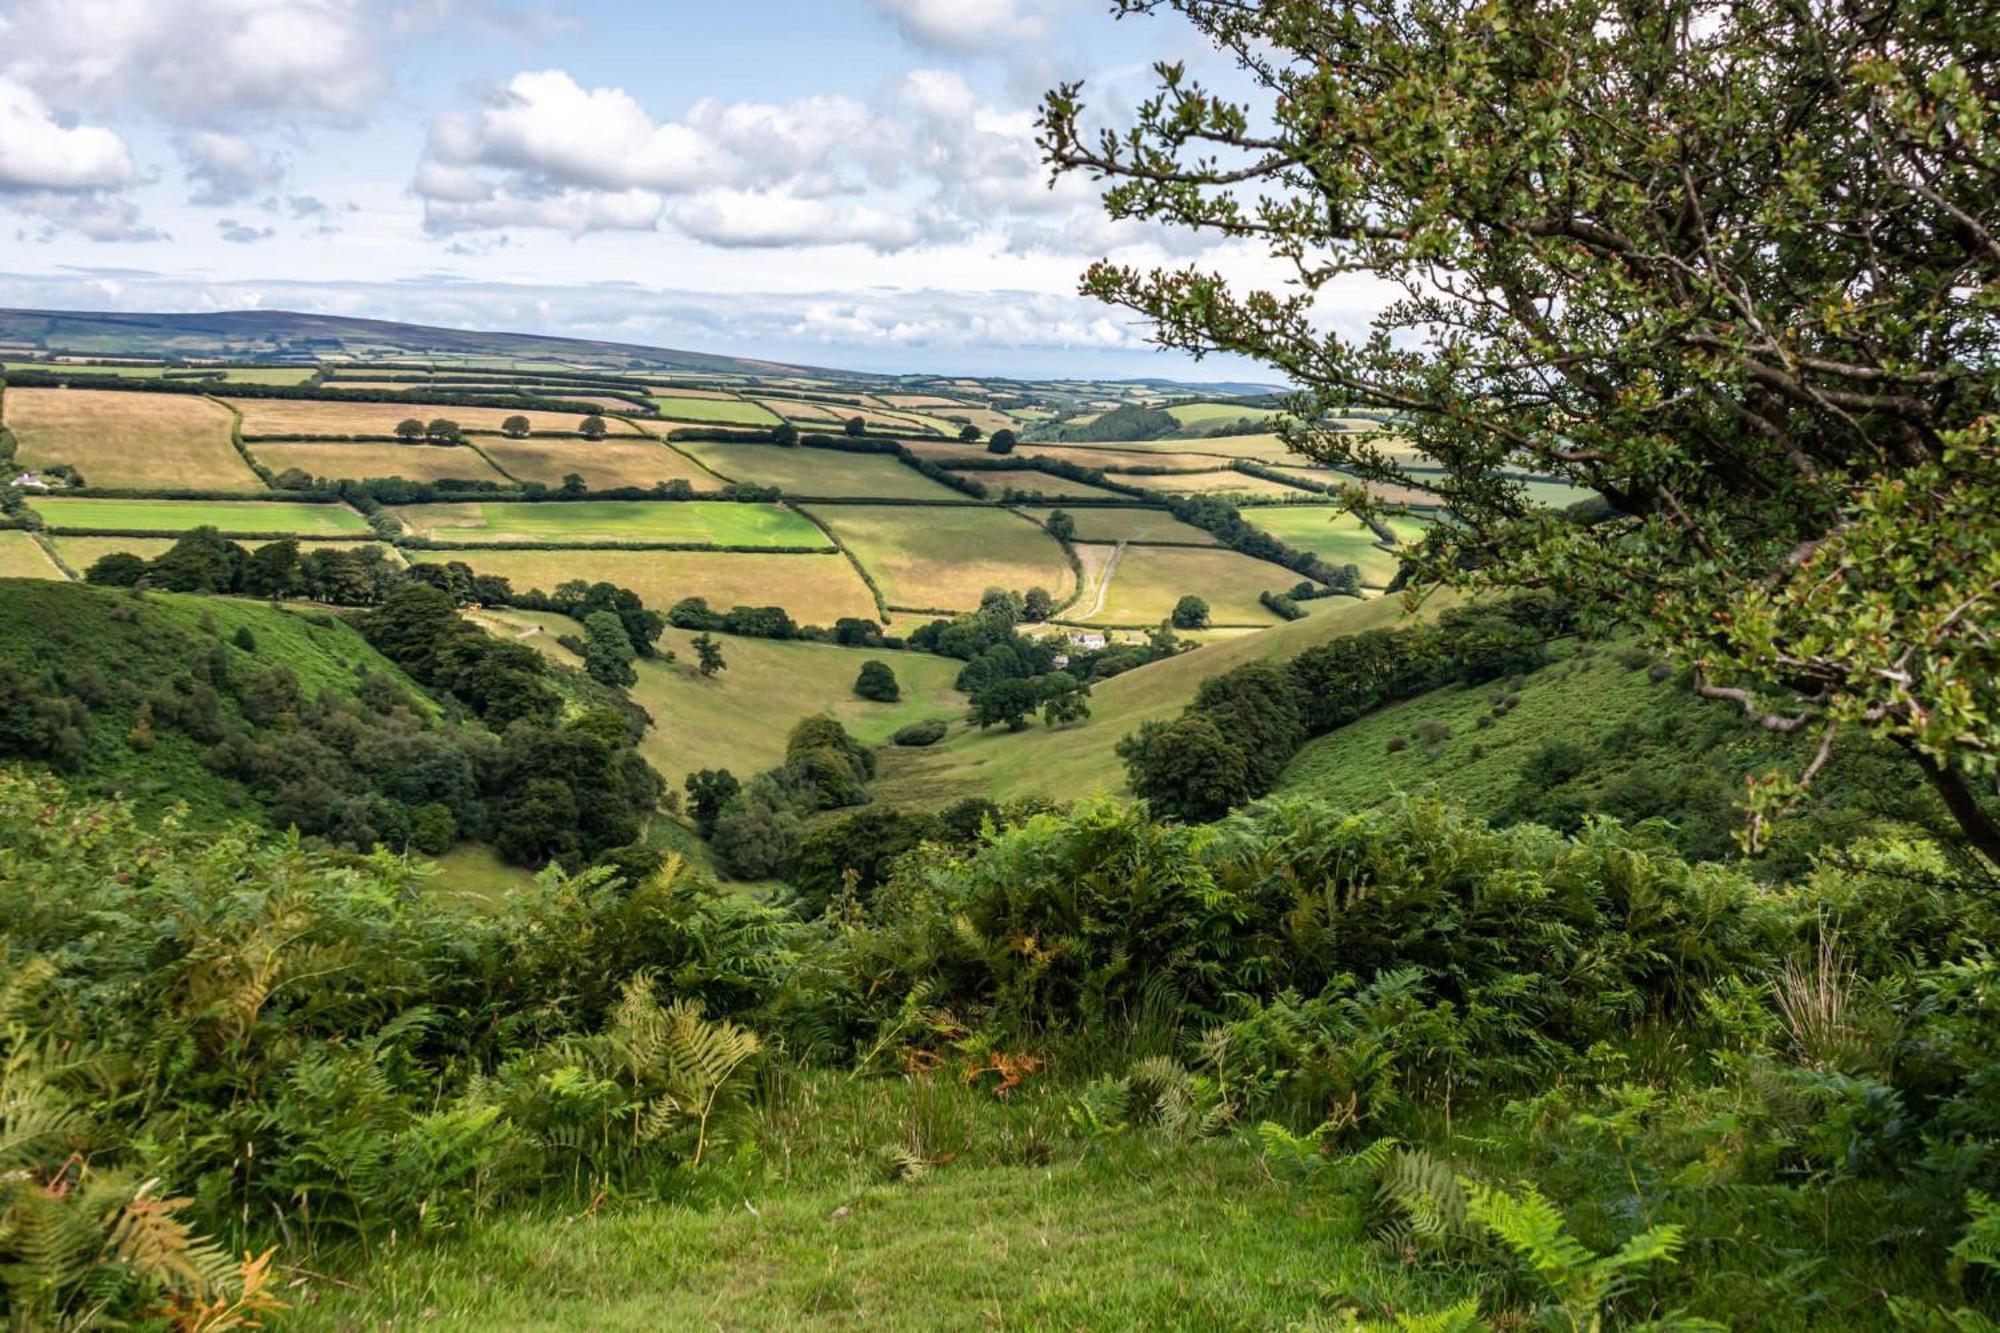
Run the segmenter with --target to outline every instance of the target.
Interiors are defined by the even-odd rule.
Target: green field
[[[778,487],[785,495],[798,497],[895,498],[926,500],[950,500],[967,498],[891,457],[820,448],[802,448],[709,441],[681,441],[674,445],[715,473],[737,482]]]
[[[654,397],[652,401],[662,416],[669,421],[757,426],[777,425],[780,419],[773,413],[755,403],[737,399],[677,397]]]
[[[225,533],[253,535],[367,535],[371,530],[362,515],[342,504],[313,504],[279,501],[192,501],[74,497],[37,497],[31,506],[54,532],[81,529],[120,532],[186,531],[209,525]]]
[[[415,533],[429,540],[476,546],[520,542],[704,544],[721,546],[826,547],[826,536],[795,511],[775,505],[709,501],[587,501],[538,503],[498,501],[397,506],[392,512]]]
[[[1383,547],[1377,534],[1359,519],[1338,506],[1258,506],[1244,512],[1249,522],[1294,547],[1311,551],[1332,565],[1356,564],[1360,569],[1363,583],[1374,587],[1386,586],[1394,577],[1400,562],[1394,552]],[[1397,528],[1409,539],[1421,534],[1421,526],[1406,520],[1396,520]]]
[[[927,508],[920,506],[825,505],[812,509],[872,574],[890,606],[954,610],[975,609],[988,587],[1023,591],[1040,585],[1062,601],[1076,583],[1058,544],[1035,524],[1004,510],[988,507]]]
[[[1116,565],[1100,603],[1096,582],[1064,617],[1087,623],[1133,626],[1155,625],[1167,618],[1182,595],[1198,595],[1210,604],[1212,619],[1219,624],[1268,625],[1280,619],[1258,600],[1262,592],[1283,590],[1298,581],[1298,575],[1281,567],[1220,547],[1129,546],[1116,555]],[[1109,559],[1085,562],[1089,568],[1101,570]]]
[[[1096,486],[1032,469],[970,470],[964,474],[986,487],[990,496],[999,497],[1011,489],[1017,492],[1036,493],[1048,497],[1082,497],[1108,500],[1122,498],[1118,493]]]
[[[1260,422],[1282,415],[1277,409],[1236,405],[1214,402],[1198,402],[1172,405],[1163,409],[1185,428],[1198,429],[1245,420]]]
[[[688,772],[704,768],[729,768],[740,776],[778,766],[783,760],[788,732],[801,717],[823,712],[838,718],[864,745],[884,744],[898,728],[931,717],[955,720],[965,711],[965,699],[952,688],[962,663],[930,654],[720,635],[727,668],[710,679],[698,676],[690,633],[669,628],[659,645],[679,655],[674,663],[640,660],[633,696],[656,720],[640,750],[676,786]],[[575,633],[574,623],[555,616],[506,611],[485,617],[503,626],[540,626],[544,632],[529,641],[574,666],[576,659],[553,641],[557,633]],[[872,659],[889,663],[902,689],[902,700],[886,704],[862,699],[852,689],[862,665]]]
[[[873,598],[847,558],[839,554],[772,554],[694,550],[568,550],[562,549],[496,550],[472,547],[407,552],[411,560],[425,562],[463,561],[478,571],[507,577],[517,590],[539,588],[547,592],[570,580],[607,581],[632,590],[650,607],[664,611],[686,597],[701,596],[720,612],[739,605],[781,605],[798,623],[829,626],[842,617],[874,618],[878,612]]]
[[[60,579],[67,577],[30,533],[16,530],[0,530],[0,578]]]
[[[1075,522],[1078,541],[1092,543],[1139,542],[1189,543],[1203,545],[1217,544],[1214,535],[1205,530],[1183,522],[1165,510],[1134,507],[1078,507],[1065,510]],[[1039,521],[1045,521],[1059,506],[1030,508],[1026,511]]]
[[[1038,794],[1070,800],[1098,791],[1123,791],[1125,774],[1114,749],[1120,739],[1146,721],[1176,716],[1203,680],[1251,661],[1287,659],[1306,649],[1342,635],[1395,624],[1404,617],[1400,597],[1365,600],[1335,599],[1307,618],[1225,640],[1120,675],[1094,687],[1091,718],[1080,727],[1058,731],[1035,728],[1021,734],[983,733],[969,724],[957,724],[944,742],[927,750],[885,750],[878,800],[920,808],[935,808],[967,795],[1002,800]],[[1426,602],[1426,614],[1435,614],[1453,601],[1442,594]]]

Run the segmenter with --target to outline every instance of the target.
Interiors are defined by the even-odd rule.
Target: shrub
[[[897,746],[913,748],[925,747],[936,743],[944,738],[948,731],[946,720],[933,718],[910,724],[895,732],[891,740]]]
[[[854,686],[855,693],[862,698],[880,702],[897,702],[900,698],[900,688],[892,669],[887,663],[877,660],[871,660],[863,664]]]

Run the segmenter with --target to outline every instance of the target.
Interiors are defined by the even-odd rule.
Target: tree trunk
[[[1910,747],[1909,752],[1922,769],[1970,844],[1996,868],[2000,870],[2000,821],[1983,806],[1963,774]]]

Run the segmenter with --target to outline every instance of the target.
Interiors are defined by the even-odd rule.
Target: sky
[[[1078,274],[1100,256],[1147,265],[1196,262],[1250,284],[1282,279],[1265,255],[1104,217],[1094,185],[1069,177],[1052,187],[1033,143],[1035,106],[1048,86],[1077,78],[1111,125],[1152,89],[1151,61],[1174,58],[1226,81],[1234,72],[1175,16],[1115,20],[1104,0],[473,0],[0,0],[0,287],[0,306],[141,310],[295,309],[454,326],[593,337],[866,370],[985,374],[1272,379],[1250,363],[1156,351],[1139,319],[1077,295]]]

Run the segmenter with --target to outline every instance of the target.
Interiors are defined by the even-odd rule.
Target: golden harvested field
[[[230,443],[230,413],[213,402],[195,395],[103,390],[16,388],[5,392],[5,421],[19,440],[18,464],[30,468],[66,462],[78,469],[89,486],[106,488],[259,491],[267,489]]]
[[[902,442],[909,450],[921,458],[942,463],[969,458],[983,459],[991,457],[983,443],[966,443],[955,440],[911,439]]]
[[[315,477],[358,480],[395,477],[425,484],[448,479],[485,481],[504,485],[507,480],[470,447],[377,443],[264,443],[247,445],[257,459],[277,474],[296,467]]]
[[[568,413],[520,412],[513,409],[410,402],[372,403],[286,399],[228,399],[243,415],[242,433],[247,437],[350,436],[392,436],[398,422],[411,418],[426,421],[441,418],[456,422],[465,430],[497,434],[503,421],[514,415],[527,416],[534,431],[574,433],[582,418]],[[619,420],[606,421],[612,434],[637,434],[634,428]]]
[[[1216,545],[1215,536],[1205,530],[1183,522],[1164,510],[1137,508],[1079,507],[1065,511],[1075,522],[1078,541],[1087,543],[1148,542],[1186,543]],[[1044,523],[1057,506],[1033,508],[1025,511]]]
[[[992,496],[999,497],[1009,488],[1025,492],[1037,492],[1050,497],[1069,496],[1107,499],[1118,498],[1117,493],[1095,486],[1031,469],[1007,470],[970,470],[963,474],[985,485]]]
[[[1123,474],[1117,480],[1151,491],[1167,494],[1224,494],[1295,499],[1310,498],[1311,494],[1305,489],[1230,470],[1200,473],[1153,475]]]
[[[967,406],[954,399],[935,395],[919,394],[887,394],[881,396],[881,401],[892,407],[925,408],[950,408]]]
[[[773,413],[792,421],[812,425],[828,425],[842,422],[846,419],[839,416],[832,405],[773,398],[759,398],[752,401]]]
[[[786,495],[850,498],[918,499],[947,501],[966,497],[906,465],[894,457],[821,448],[794,448],[765,444],[688,441],[678,446],[714,472],[738,482],[777,487]]]
[[[51,539],[63,561],[80,574],[102,556],[119,552],[129,553],[150,560],[164,553],[174,545],[174,539],[154,537],[116,537],[57,536]],[[385,542],[352,540],[300,541],[302,553],[328,548],[351,549],[377,546],[394,563],[403,563],[399,550]],[[262,540],[239,540],[237,544],[253,551],[268,543]]]
[[[1181,596],[1192,593],[1208,601],[1215,622],[1260,625],[1278,623],[1279,617],[1260,604],[1259,597],[1266,590],[1283,590],[1298,582],[1298,576],[1280,567],[1224,548],[1205,549],[1128,545],[1118,560],[1101,608],[1093,612],[1095,588],[1065,614],[1066,618],[1109,624],[1150,625],[1168,617]]]
[[[51,559],[30,533],[17,530],[0,530],[0,578],[64,579],[66,575]]]
[[[928,508],[917,506],[821,505],[810,511],[830,528],[872,574],[890,606],[963,610],[976,609],[985,590],[996,586],[1016,591],[1042,586],[1060,601],[1071,593],[1075,581],[1059,546],[1039,526],[1005,510],[983,507]]]
[[[537,440],[523,441],[482,439],[479,448],[505,472],[521,481],[560,487],[566,474],[578,474],[592,490],[638,487],[650,488],[661,482],[684,480],[700,491],[719,490],[726,483],[679,451],[653,440]]]
[[[1023,443],[1016,449],[1018,455],[1049,457],[1081,466],[1113,472],[1134,468],[1163,468],[1190,471],[1210,470],[1218,466],[1218,458],[1197,453],[1158,451],[1151,452],[1107,447],[1063,446]]]
[[[647,606],[663,612],[687,596],[703,596],[719,611],[739,605],[778,605],[800,623],[830,626],[841,617],[875,618],[876,606],[865,585],[843,555],[778,555],[692,551],[629,551],[607,550],[527,551],[464,548],[447,551],[408,552],[412,560],[434,562],[460,560],[478,571],[507,577],[518,591],[537,587],[547,591],[570,579],[606,580],[637,592]],[[672,719],[662,718],[661,725],[671,728]]]
[[[955,418],[962,418],[989,435],[1003,429],[1018,429],[1021,423],[1003,413],[990,408],[958,405],[947,409],[937,409],[931,414],[948,421]]]

